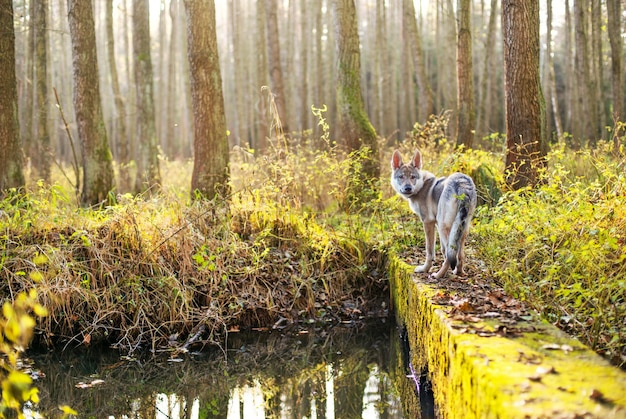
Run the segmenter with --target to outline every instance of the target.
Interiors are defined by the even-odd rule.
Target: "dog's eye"
[[[413,174],[412,176],[411,174],[411,180],[415,180],[419,177],[418,176]]]

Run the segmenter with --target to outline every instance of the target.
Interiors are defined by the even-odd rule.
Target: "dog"
[[[422,169],[422,155],[418,149],[412,160],[404,165],[400,152],[395,149],[391,161],[391,185],[398,194],[408,201],[411,210],[419,216],[423,224],[426,244],[426,260],[424,264],[416,268],[414,272],[423,273],[428,273],[432,266],[435,256],[435,225],[438,231],[444,262],[440,269],[433,277],[440,280],[447,272],[450,267],[455,275],[464,275],[464,260],[465,256],[463,248],[469,231],[472,218],[476,207],[477,193],[473,180],[467,175],[460,173],[454,173],[447,177],[436,178],[433,174]]]

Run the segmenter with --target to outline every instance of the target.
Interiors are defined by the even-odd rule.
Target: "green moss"
[[[447,316],[443,309],[430,301],[438,291],[435,287],[414,281],[412,277],[413,268],[392,256],[390,265],[392,300],[399,323],[406,325],[412,350],[412,361],[416,369],[428,368],[436,400],[442,417],[456,417],[460,411],[467,417],[574,417],[579,414],[594,417],[626,417],[626,373],[610,364],[592,351],[547,323],[532,319],[526,326],[533,326],[534,331],[515,338],[495,337],[483,337],[451,327],[454,321]]]

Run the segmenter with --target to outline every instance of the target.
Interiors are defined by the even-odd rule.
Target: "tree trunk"
[[[216,34],[215,5],[213,0],[184,0],[187,18],[188,56],[191,75],[191,87],[195,130],[194,131],[194,165],[191,184],[192,198],[200,196],[207,199],[213,199],[219,197],[226,198],[229,192],[228,182],[229,178],[229,165],[228,142],[225,117],[223,93]]]
[[[579,104],[580,113],[579,118],[580,124],[579,140],[583,142],[590,140],[595,142],[595,136],[597,132],[597,117],[595,98],[591,73],[591,64],[589,50],[587,15],[589,0],[574,0],[575,18],[575,26],[576,34],[575,38],[576,52],[575,56],[576,66],[576,81],[579,86],[577,101]]]
[[[591,98],[594,111],[592,112],[598,117],[594,125],[593,142],[597,139],[602,139],[606,131],[603,128],[611,122],[607,118],[607,114],[605,111],[605,96],[603,78],[603,60],[604,56],[602,40],[601,40],[604,22],[602,22],[601,4],[601,0],[592,0],[591,3],[591,56],[591,66],[592,70],[591,75],[590,87],[592,94]]]
[[[562,127],[561,117],[559,109],[559,103],[556,90],[556,83],[554,71],[554,61],[552,55],[552,23],[553,17],[552,4],[552,0],[547,0],[547,4],[546,37],[547,35],[546,44],[547,46],[545,56],[546,69],[545,76],[546,80],[545,84],[547,88],[549,99],[551,106],[546,107],[552,110],[547,114],[552,116],[551,120],[554,124],[557,138],[560,138],[563,132]],[[551,130],[547,127],[547,131],[549,138],[552,136]]]
[[[301,72],[300,81],[297,85],[297,91],[300,101],[299,105],[300,115],[300,129],[302,132],[310,128],[309,117],[312,114],[309,108],[308,79],[308,62],[310,30],[309,27],[310,16],[306,13],[310,6],[308,2],[300,2],[299,8],[300,14],[300,34],[301,42],[300,46],[301,68]]]
[[[178,56],[177,55],[178,25],[178,0],[170,0],[169,10],[171,25],[171,29],[169,47],[169,60],[167,64],[167,74],[166,113],[165,118],[166,122],[165,139],[167,154],[173,159],[180,157],[180,140],[181,136],[179,135],[180,129],[177,125],[180,116],[178,110],[180,103],[177,93],[177,85],[176,81]]]
[[[267,149],[267,139],[269,134],[268,113],[267,103],[261,91],[261,87],[269,85],[266,26],[266,11],[264,2],[255,2],[256,8],[256,30],[255,49],[257,50],[256,71],[257,82],[254,88],[257,95],[256,106],[257,133],[258,143],[252,146],[259,155],[265,153]]]
[[[0,196],[4,195],[9,188],[21,188],[25,183],[22,164],[23,158],[19,134],[17,84],[15,68],[15,38],[13,8],[12,0],[0,0],[0,92],[3,92],[0,96]]]
[[[148,0],[134,0],[133,5],[133,46],[137,108],[137,138],[139,142],[139,149],[137,155],[137,178],[134,190],[138,193],[151,190],[155,187],[159,187],[161,182],[158,155],[158,142],[156,130],[154,98],[153,73],[150,49],[150,32]]]
[[[544,134],[544,105],[540,79],[539,58],[539,0],[528,0],[521,2],[514,0],[503,0],[502,8],[504,51],[506,117],[507,152],[506,157],[507,184],[514,189],[535,185],[539,180],[538,170],[545,165]]]
[[[575,72],[576,66],[573,50],[573,28],[571,8],[569,0],[565,0],[565,43],[564,41],[565,57],[566,87],[565,103],[570,104],[565,108],[566,116],[564,131],[570,132],[573,137],[580,138],[582,129],[580,128],[582,124],[581,113],[579,110],[580,104],[578,99],[580,87],[576,80]]]
[[[360,82],[360,60],[359,39],[355,5],[353,0],[333,0],[332,5],[337,51],[337,104],[341,137],[350,152],[359,150],[367,146],[371,151],[364,156],[363,167],[363,174],[372,180],[378,178],[380,173],[376,133],[365,112]]]
[[[414,65],[417,82],[419,98],[419,111],[418,118],[420,122],[425,122],[434,111],[433,92],[427,79],[421,42],[418,31],[414,4],[413,0],[403,0],[402,6],[403,12],[403,23],[411,50],[411,55]]]
[[[106,200],[109,193],[113,188],[113,178],[112,157],[107,138],[100,100],[94,19],[92,6],[91,2],[80,0],[68,0],[68,19],[72,44],[73,70],[74,89],[73,100],[82,152],[83,178],[83,186],[81,201],[83,205],[96,205]]]
[[[115,58],[113,23],[113,1],[107,1],[105,6],[106,8],[105,14],[107,39],[107,51],[112,88],[117,116],[119,137],[119,168],[120,174],[118,191],[124,193],[130,190],[130,181],[129,166],[130,160],[128,144],[128,137],[126,125],[126,110],[124,100],[121,94],[119,80]]]
[[[622,13],[621,0],[607,0],[608,30],[611,52],[611,67],[613,103],[612,116],[614,121],[626,122],[626,116],[623,105],[622,67],[623,49],[623,41],[621,35],[621,21],[620,17]],[[614,149],[617,153],[619,149],[619,143],[620,131],[616,122],[614,125],[615,132],[613,132]]]
[[[47,34],[48,30],[47,24],[48,0],[39,0],[35,2],[34,10],[35,48],[34,67],[36,83],[36,134],[34,140],[34,152],[32,156],[33,164],[36,174],[36,178],[42,179],[46,182],[50,182],[51,159],[50,138],[48,124],[48,97],[47,60],[48,38]]]
[[[286,92],[283,79],[283,72],[281,66],[280,50],[278,29],[277,16],[277,11],[278,5],[277,0],[265,0],[267,23],[267,34],[268,58],[269,70],[271,81],[271,89],[273,94],[277,112],[277,116],[280,121],[280,127],[277,120],[272,122],[275,126],[274,130],[280,138],[281,135],[289,135],[288,119],[285,96]]]
[[[458,103],[459,109],[458,113],[457,146],[463,146],[467,149],[472,147],[475,133],[475,121],[474,96],[472,55],[471,40],[470,8],[471,0],[458,0],[457,5],[458,20],[457,43],[457,69]]]
[[[488,135],[490,122],[489,116],[492,113],[487,111],[490,109],[489,102],[487,99],[490,93],[490,86],[495,76],[491,64],[494,53],[496,34],[496,17],[498,13],[498,0],[491,0],[490,13],[484,51],[482,75],[480,85],[479,101],[477,121],[478,127],[478,135],[481,137]]]

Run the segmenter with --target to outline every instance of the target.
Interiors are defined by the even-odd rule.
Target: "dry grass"
[[[191,345],[220,344],[229,330],[287,324],[295,322],[334,322],[359,319],[380,309],[388,294],[382,277],[383,256],[362,238],[325,229],[298,204],[299,198],[287,194],[278,202],[274,199],[280,183],[265,181],[266,190],[241,187],[231,199],[229,206],[213,202],[189,202],[181,188],[168,185],[160,196],[150,198],[119,196],[117,204],[97,210],[77,208],[62,186],[35,186],[27,193],[10,198],[2,202],[3,259],[0,263],[0,295],[11,297],[21,290],[36,286],[42,302],[51,313],[39,325],[42,342],[69,347],[107,342],[129,352],[141,349],[158,350],[164,348],[187,350]],[[188,172],[185,165],[173,164],[165,169],[180,173]],[[253,169],[234,159],[240,174]],[[179,176],[163,176],[179,180]]]

